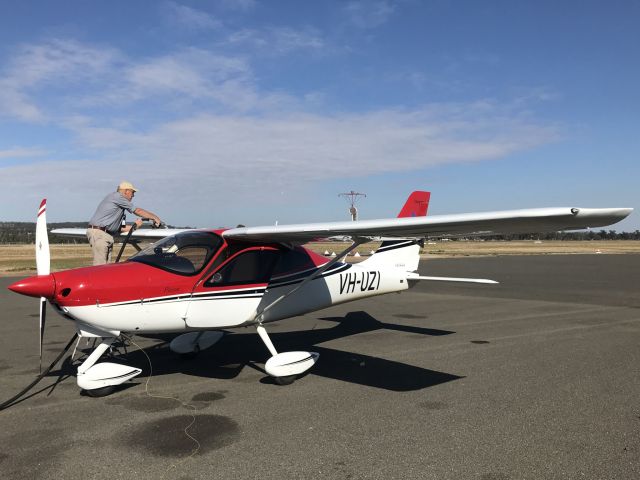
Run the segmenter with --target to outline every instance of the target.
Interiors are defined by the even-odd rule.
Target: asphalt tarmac
[[[640,479],[640,255],[573,255],[430,260],[421,263],[421,274],[492,278],[501,285],[422,283],[410,291],[343,305],[272,325],[268,328],[279,351],[307,349],[321,353],[319,363],[291,386],[276,386],[261,369],[269,354],[253,329],[236,330],[193,361],[178,360],[168,349],[164,339],[137,338],[151,362],[133,345],[126,363],[144,368],[143,374],[122,390],[102,399],[80,395],[69,358],[20,402],[0,413],[0,477],[4,479],[453,479]],[[29,383],[38,373],[37,300],[15,295],[5,288],[14,279],[0,280],[0,403]],[[45,341],[45,362],[47,366],[73,333],[72,324],[50,312]]]

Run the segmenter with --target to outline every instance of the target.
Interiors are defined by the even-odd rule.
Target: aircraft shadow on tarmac
[[[419,390],[461,378],[455,375],[427,369],[367,355],[316,346],[322,343],[355,335],[384,329],[429,336],[449,335],[456,332],[381,322],[365,312],[349,312],[345,317],[323,317],[318,320],[337,323],[334,327],[290,332],[274,332],[269,334],[279,351],[308,349],[320,353],[320,359],[308,374],[399,392]],[[168,348],[168,344],[175,335],[145,335],[146,338],[159,339],[163,342],[144,348],[153,366],[153,376],[180,373],[208,378],[229,379],[235,378],[246,365],[266,374],[261,383],[274,383],[262,367],[269,357],[268,352],[255,331],[249,333],[229,333],[213,347],[200,353],[195,359],[182,360]],[[138,379],[143,378],[150,373],[147,357],[134,346],[130,346],[127,355],[110,360],[142,368],[143,372]],[[50,376],[73,375],[76,369],[67,362],[56,372],[51,372]]]

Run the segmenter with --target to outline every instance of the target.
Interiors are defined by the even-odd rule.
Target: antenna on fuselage
[[[358,200],[358,197],[363,196],[361,197],[366,197],[365,193],[356,192],[352,190],[350,192],[340,193],[338,196],[346,198],[350,205],[349,212],[353,221],[357,220],[358,211],[355,205]]]

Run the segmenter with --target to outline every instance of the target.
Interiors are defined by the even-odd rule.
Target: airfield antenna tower
[[[366,197],[365,193],[356,192],[352,190],[350,192],[340,193],[339,196],[346,198],[350,205],[349,212],[353,221],[356,221],[358,212],[357,207],[355,206],[358,200],[358,197]]]

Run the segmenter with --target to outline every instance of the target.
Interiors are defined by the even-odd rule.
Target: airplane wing
[[[615,223],[627,217],[633,210],[632,208],[604,208],[592,209],[591,208],[548,208],[460,214],[356,221],[285,225],[233,228],[223,232],[224,237],[244,240],[289,243],[304,243],[316,238],[323,238],[336,236],[371,237],[419,238],[452,235],[472,235],[477,236],[512,233],[535,233],[547,231],[572,230],[601,227]]]
[[[195,229],[184,229],[158,228],[156,229],[143,228],[135,230],[130,237],[135,240],[156,240],[178,233]],[[86,228],[61,228],[51,230],[51,234],[72,238],[82,238],[86,239]],[[116,235],[116,238],[121,237],[125,237],[127,234]]]

